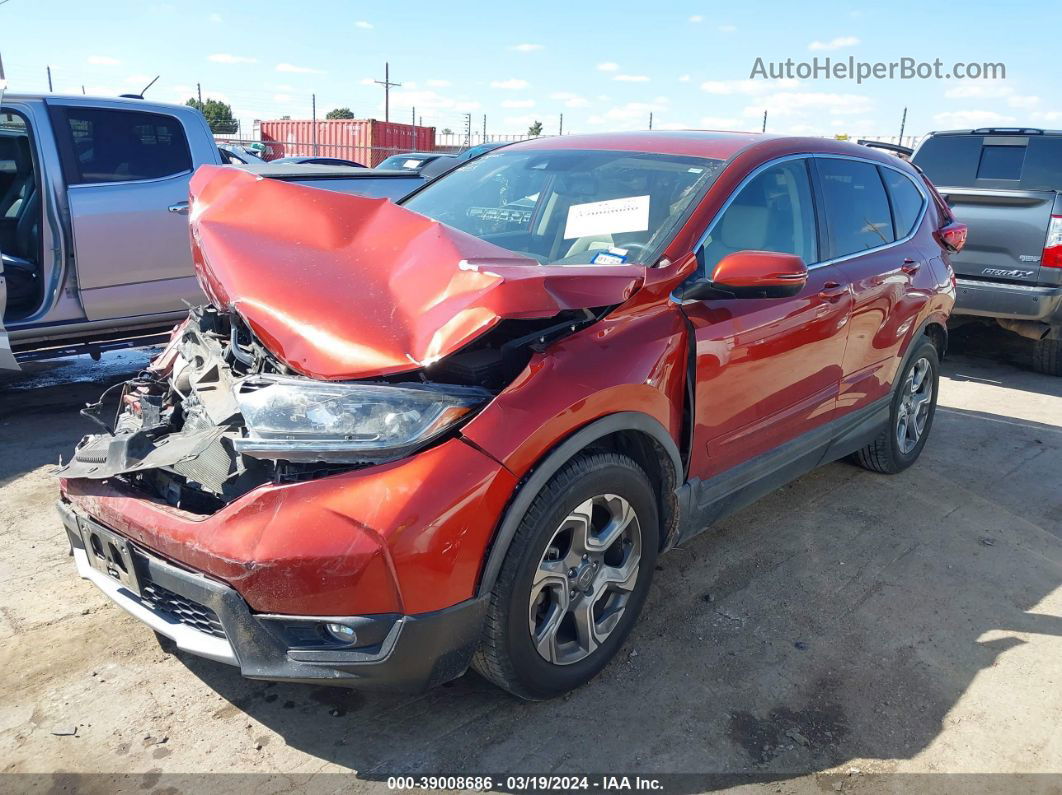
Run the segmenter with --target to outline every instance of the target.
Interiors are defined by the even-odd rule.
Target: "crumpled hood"
[[[546,266],[381,199],[366,198],[260,178],[234,167],[201,167],[192,179],[190,224],[197,275],[205,293],[219,308],[236,310],[271,353],[299,373],[319,379],[355,379],[417,369],[463,347],[504,319],[551,317],[564,310],[616,305],[630,297],[642,285],[643,269],[637,266]]]

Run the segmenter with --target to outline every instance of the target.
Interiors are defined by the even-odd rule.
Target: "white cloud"
[[[513,78],[514,79],[492,81],[489,85],[493,88],[507,90],[518,90],[527,88],[529,84],[526,80]]]
[[[1019,95],[1014,88],[999,80],[983,80],[985,81],[967,82],[946,90],[944,96],[950,99],[1003,99],[1009,107],[1025,109],[1030,109],[1040,104],[1040,97],[1033,95]]]
[[[737,26],[732,24],[724,24],[717,27],[718,31],[720,32],[729,34],[737,31]]]
[[[667,122],[661,123],[654,121],[653,130],[686,130],[691,129],[691,125],[684,122]]]
[[[566,108],[579,108],[587,106],[589,103],[586,98],[571,92],[555,92],[550,95],[551,99],[562,102]]]
[[[656,114],[669,109],[669,100],[665,97],[658,97],[652,102],[631,102],[611,108],[603,114],[589,116],[588,123],[595,126],[606,126],[613,129],[646,129],[648,125],[648,118],[650,113]],[[666,123],[661,119],[661,124]]]
[[[125,82],[129,84],[142,87],[152,80],[152,76],[140,74],[134,74],[125,78]]]
[[[215,23],[222,23],[224,18],[218,13],[214,12],[209,14],[208,18],[210,22]]]
[[[707,129],[730,130],[734,130],[744,126],[742,122],[735,118],[729,117],[705,116],[700,119],[699,123],[701,127]]]
[[[938,113],[933,116],[935,122],[945,128],[961,128],[1002,125],[1012,124],[1016,121],[1015,117],[988,110],[965,110],[961,111],[951,111]]]
[[[618,71],[620,67],[617,63],[609,62],[598,63],[596,67],[598,71],[607,72],[611,72]]]
[[[534,107],[535,103],[534,100],[528,99],[523,99],[519,100],[506,100],[500,103],[502,108],[510,109],[529,108]]]
[[[873,109],[872,101],[864,95],[817,92],[780,92],[762,97],[755,105],[746,106],[742,114],[748,117],[761,116],[765,108],[771,116],[791,116],[806,113],[820,114],[825,113],[840,115],[863,114]]]
[[[742,80],[714,81],[703,82],[700,87],[704,92],[716,95],[760,95],[798,86],[800,82],[794,79],[770,80],[759,80],[746,79]]]
[[[699,15],[693,15],[689,17],[688,21],[692,23],[699,23],[703,22],[703,16]]]
[[[359,20],[354,23],[356,28],[367,30],[371,30],[375,27],[367,21]]]
[[[452,84],[450,81],[442,79],[430,79],[426,81],[426,85],[430,87],[439,88],[443,88],[448,87]]]
[[[650,78],[645,75],[618,74],[613,77],[614,80],[622,82],[648,82]]]
[[[1032,121],[1052,123],[1062,121],[1062,111],[1038,111],[1031,114]]]
[[[524,128],[529,127],[537,121],[541,121],[533,114],[522,115],[508,116],[503,119],[503,124],[511,131],[523,132],[523,130],[515,130],[512,128]]]
[[[808,45],[808,49],[814,51],[830,51],[854,46],[860,44],[860,38],[853,36],[840,36],[827,41],[821,41],[817,40],[812,42]]]
[[[253,57],[243,56],[226,53],[217,53],[208,56],[207,60],[217,63],[230,64],[245,64],[256,63],[257,59]]]
[[[288,63],[278,63],[275,68],[277,72],[305,74],[324,74],[325,71],[309,67],[295,65]]]
[[[374,78],[370,77],[364,77],[358,82],[362,85],[373,85],[375,82]]]
[[[535,52],[544,49],[544,46],[540,44],[530,43],[521,43],[508,48],[514,51],[525,53]]]
[[[474,111],[482,108],[479,102],[451,97],[432,90],[410,90],[407,86],[391,91],[391,108],[400,119],[403,115],[395,108],[408,107],[416,107],[418,114],[422,111],[449,111],[461,113]],[[383,96],[380,100],[381,109],[383,104]]]
[[[100,55],[90,55],[87,59],[87,63],[91,65],[97,65],[110,66],[119,65],[121,61],[110,56]]]
[[[272,98],[274,102],[283,104],[284,103],[289,103],[292,99],[291,95],[282,93],[274,94]]]
[[[691,75],[687,74],[682,74],[678,79],[679,82],[684,82],[682,83],[690,82],[691,80]]]

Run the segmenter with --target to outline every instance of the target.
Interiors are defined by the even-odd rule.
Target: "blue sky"
[[[486,114],[488,134],[521,133],[537,118],[553,134],[563,112],[565,132],[646,128],[651,111],[655,126],[759,130],[763,109],[769,110],[768,131],[811,134],[896,135],[903,106],[908,106],[907,133],[986,124],[1062,127],[1061,66],[1053,54],[1058,15],[1050,2],[876,3],[863,6],[837,2],[552,2],[515,3],[443,2],[360,3],[335,0],[230,2],[99,0],[8,0],[0,5],[0,50],[11,91],[46,91],[46,66],[51,66],[55,91],[110,95],[139,90],[157,73],[162,77],[146,96],[152,100],[184,102],[201,82],[204,96],[227,100],[245,128],[253,118],[309,118],[313,92],[320,115],[336,106],[350,106],[358,117],[383,117],[383,67],[389,60],[392,80],[403,83],[391,93],[391,120],[409,121],[413,107],[426,124],[460,131],[466,111],[479,131]],[[839,80],[749,81],[755,58],[773,61],[850,56],[866,61],[894,61],[906,56],[922,61],[1005,63],[1006,80]]]

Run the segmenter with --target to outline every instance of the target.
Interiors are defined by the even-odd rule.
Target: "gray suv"
[[[986,318],[1033,341],[1033,365],[1039,372],[1062,376],[1062,156],[1062,132],[1029,128],[983,128],[930,133],[914,154],[912,161],[925,172],[951,207],[957,219],[970,227],[965,248],[950,258],[957,275],[957,299],[952,320]]]

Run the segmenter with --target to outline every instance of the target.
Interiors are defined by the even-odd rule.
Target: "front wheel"
[[[890,409],[890,423],[873,442],[853,455],[854,461],[868,470],[888,474],[895,474],[909,467],[919,456],[929,435],[936,409],[939,381],[939,356],[933,343],[928,338],[916,343],[916,348],[896,383]]]
[[[647,476],[633,460],[617,453],[581,453],[564,466],[535,498],[516,532],[491,595],[482,643],[472,666],[490,681],[526,700],[554,697],[583,684],[600,672],[621,647],[638,616],[650,586],[659,544],[657,502]]]

